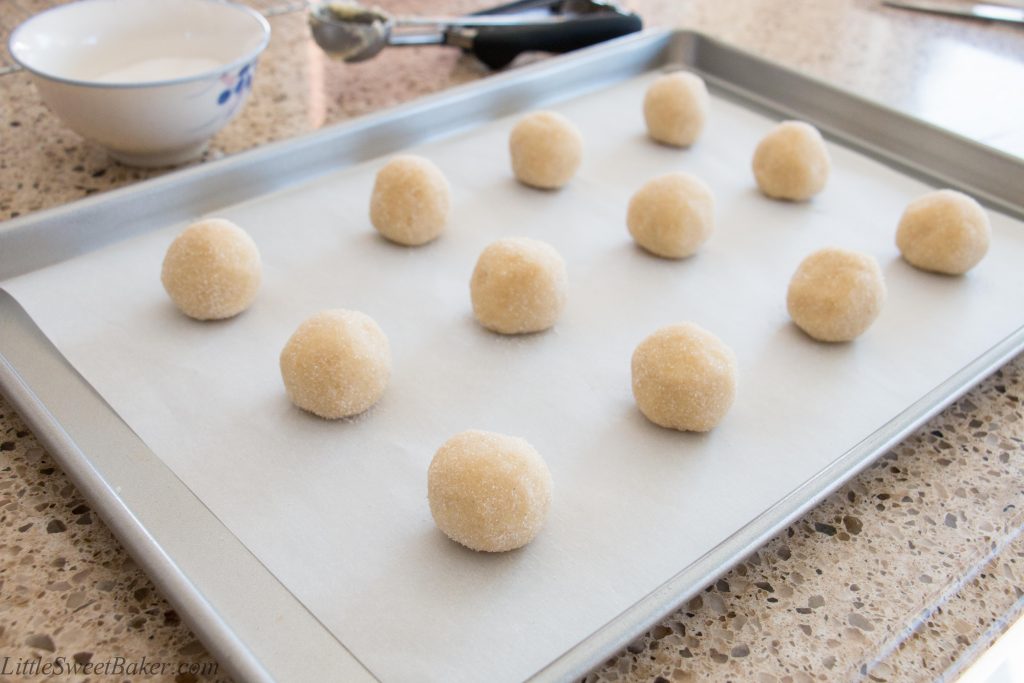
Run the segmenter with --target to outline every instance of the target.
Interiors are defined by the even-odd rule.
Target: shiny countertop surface
[[[587,680],[686,681],[707,678],[759,681],[930,679],[959,672],[1024,610],[1024,543],[1018,536],[1024,522],[1024,358],[1017,358],[932,420],[918,432],[597,671]],[[769,59],[839,85],[1011,153],[1024,157],[1024,32],[1012,27],[923,15],[883,7],[872,0],[691,0],[634,0],[627,5],[643,15],[648,25],[693,28]],[[7,402],[0,397],[0,661],[7,656],[9,666],[64,657],[74,661],[153,660],[190,664],[168,681],[221,680],[213,660],[103,525]],[[389,50],[370,62],[351,66],[330,61],[310,41],[299,3],[249,2],[269,14],[273,35],[246,111],[215,138],[204,161],[300,134],[488,75],[477,63],[453,50],[426,47]],[[0,78],[0,220],[47,208],[167,172],[130,169],[110,161],[102,150],[71,133],[44,107],[25,72],[9,69]],[[393,13],[458,13],[487,6],[470,0],[380,2]],[[54,0],[15,0],[0,4],[0,30],[4,32]],[[0,71],[12,63],[0,53]]]

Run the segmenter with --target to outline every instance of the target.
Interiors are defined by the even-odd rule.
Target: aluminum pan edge
[[[14,404],[22,418],[97,513],[160,590],[183,616],[204,642],[216,643],[225,656],[221,661],[233,678],[251,681],[269,681],[273,680],[247,648],[237,638],[218,613],[126,504],[110,482],[103,476],[21,375],[6,355],[0,354],[0,390]],[[12,320],[14,308],[21,309],[7,292],[0,292],[0,320],[11,337],[21,336],[15,328],[21,321]],[[15,343],[23,340],[8,338]],[[60,356],[54,348],[51,353]]]

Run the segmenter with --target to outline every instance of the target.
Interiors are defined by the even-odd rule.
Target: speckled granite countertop
[[[825,680],[926,680],[958,673],[1024,610],[1024,541],[1018,535],[1024,521],[1024,357],[1018,357],[930,423],[586,680],[687,681],[706,678],[770,682]],[[0,680],[24,680],[13,667],[61,657],[80,661],[139,660],[181,662],[187,666],[168,681],[220,680],[214,661],[130,559],[5,400],[0,397],[0,664]],[[1004,85],[1024,80],[1024,34],[1011,28],[917,15],[881,8],[872,0],[691,0],[635,0],[629,3],[653,25],[693,27],[773,60],[820,77],[1024,156],[1024,90]],[[274,36],[260,69],[253,99],[241,117],[215,138],[208,159],[288,137],[486,75],[479,66],[449,50],[418,48],[388,51],[369,63],[349,66],[330,62],[309,42],[302,14],[270,0],[251,3],[270,12]],[[67,130],[42,106],[25,73],[0,74],[0,219],[35,211],[158,174],[123,168]],[[471,0],[381,2],[394,11],[465,12],[488,4]],[[7,29],[55,0],[9,0],[0,5],[0,29]]]

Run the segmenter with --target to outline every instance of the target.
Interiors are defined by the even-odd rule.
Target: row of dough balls
[[[378,172],[371,197],[370,214],[372,225],[387,239],[406,246],[418,246],[436,239],[445,229],[451,208],[450,185],[441,170],[429,160],[411,155],[396,156]],[[700,180],[683,172],[656,177],[636,193],[630,203],[628,223],[631,236],[648,251],[667,258],[681,258],[691,255],[709,237],[713,227],[713,200],[710,189]],[[807,200],[824,187],[831,163],[819,131],[804,122],[786,121],[765,136],[754,153],[753,170],[759,186],[767,196],[793,200]],[[546,190],[560,189],[571,180],[581,163],[583,146],[582,136],[572,122],[556,112],[532,113],[519,121],[509,136],[510,161],[515,177],[525,185]],[[666,141],[666,135],[655,133],[664,124],[664,111],[658,124],[648,126],[655,140]],[[695,80],[707,98],[702,81],[691,73],[677,75],[685,84]],[[653,85],[651,91],[661,92],[662,80],[676,81],[677,76],[667,76]],[[700,126],[686,129],[691,132],[703,127],[704,110],[700,112]]]
[[[904,259],[919,269],[948,274],[963,274],[975,266],[989,250],[990,226],[987,215],[975,200],[957,191],[941,190],[923,196],[908,206],[898,225],[896,243]],[[630,235],[644,249],[663,258],[683,258],[693,255],[714,231],[714,196],[703,180],[684,172],[673,172],[653,178],[634,193],[627,208],[627,225]],[[405,154],[393,159],[378,172],[371,199],[371,222],[384,237],[401,245],[416,246],[432,241],[444,231],[450,208],[450,185],[439,168],[427,159]],[[830,159],[819,131],[805,122],[785,121],[763,137],[755,152],[753,166],[758,185],[767,196],[790,200],[806,200],[823,189],[829,173]],[[578,165],[581,153],[581,136],[570,122],[554,112],[540,112],[524,118],[512,131],[510,146],[514,173],[526,185],[553,190],[568,181]]]

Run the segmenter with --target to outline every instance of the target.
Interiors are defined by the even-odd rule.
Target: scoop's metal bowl
[[[349,62],[358,62],[374,57],[389,43],[393,22],[391,18],[382,12],[353,3],[332,1],[319,3],[311,7],[309,15],[309,22],[314,40],[324,51],[333,56]]]

